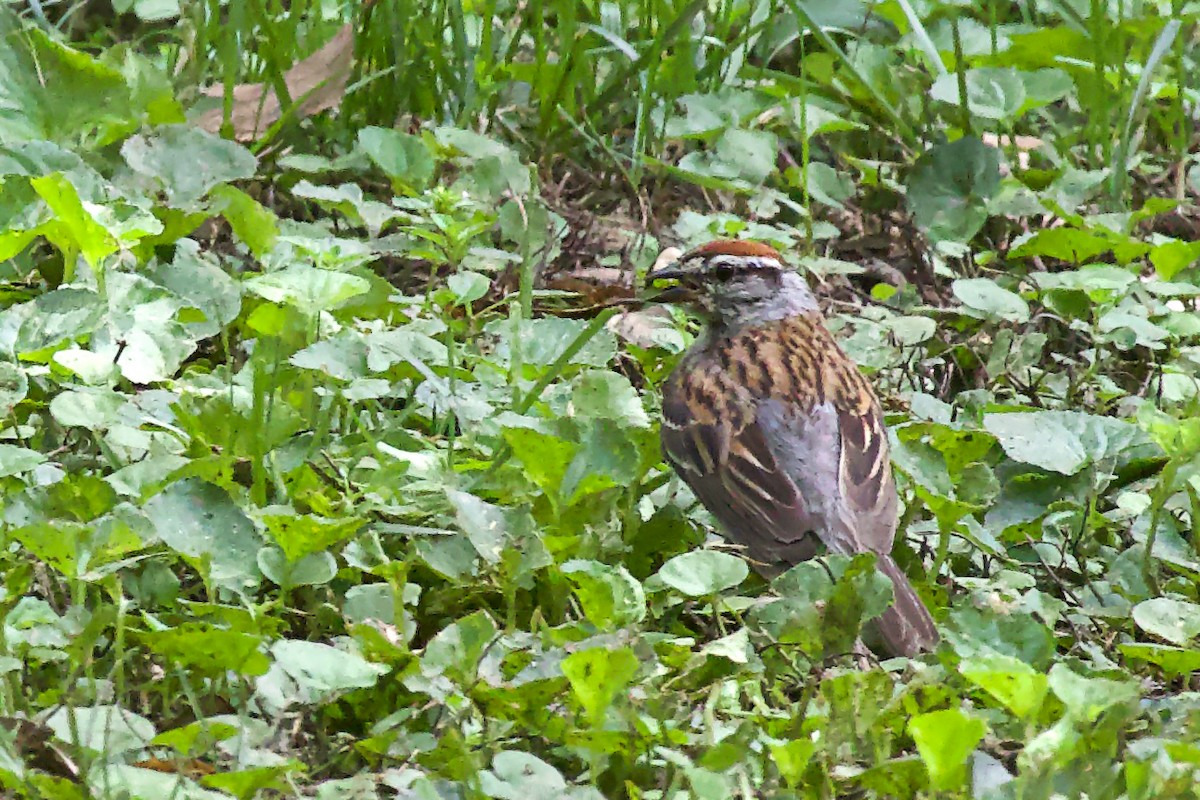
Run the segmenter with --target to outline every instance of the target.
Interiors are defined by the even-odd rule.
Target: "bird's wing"
[[[888,652],[910,656],[933,647],[938,640],[937,628],[913,587],[890,553],[897,524],[897,497],[891,471],[886,434],[877,402],[873,398],[862,406],[867,413],[856,413],[855,406],[836,407],[830,402],[820,404],[804,415],[798,415],[793,406],[769,402],[761,404],[757,417],[782,473],[792,481],[802,497],[813,498],[819,522],[813,526],[822,541],[831,552],[847,555],[868,551],[876,553],[878,569],[892,581],[894,601],[873,624]],[[818,507],[815,501],[817,497],[825,499]]]
[[[877,404],[873,402],[866,406],[866,414],[852,407],[837,407],[832,401],[819,404],[804,414],[797,413],[794,406],[777,401],[767,401],[761,405],[757,416],[781,470],[820,513],[820,524],[816,530],[830,551],[846,554],[866,551],[890,553],[896,527],[897,497],[893,480],[886,433]]]
[[[847,511],[854,517],[861,543],[868,549],[878,553],[890,553],[897,524],[897,495],[890,460],[890,450],[879,404],[873,399],[862,407],[838,410],[840,455],[838,467],[838,480],[840,492]]]
[[[748,398],[715,414],[698,414],[685,402],[686,392],[677,391],[664,396],[662,443],[666,458],[699,499],[719,521],[730,539],[746,547],[749,555],[766,575],[778,571],[781,565],[792,565],[813,556],[818,544],[812,534],[819,521],[794,482],[780,466],[756,416],[756,407]]]

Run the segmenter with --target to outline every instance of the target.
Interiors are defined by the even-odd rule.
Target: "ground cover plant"
[[[323,2],[117,0],[0,4],[0,477],[2,481],[0,779],[5,796],[63,798],[458,798],[1193,797],[1200,754],[1200,553],[1197,549],[1200,341],[1196,143],[1197,5],[1176,0],[1029,0],[1025,2],[726,0]],[[860,626],[888,601],[869,557],[819,559],[768,583],[753,575],[659,455],[658,386],[699,329],[682,312],[641,308],[636,286],[661,252],[718,236],[767,240],[810,276],[847,351],[871,374],[886,407],[901,498],[900,560],[937,618],[945,642],[935,654],[862,666],[848,654]]]

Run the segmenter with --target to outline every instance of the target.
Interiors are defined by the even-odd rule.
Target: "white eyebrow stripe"
[[[742,256],[722,254],[710,257],[707,262],[710,267],[717,266],[728,266],[733,267],[746,266],[756,268],[766,268],[783,269],[780,261],[772,257],[764,256]]]

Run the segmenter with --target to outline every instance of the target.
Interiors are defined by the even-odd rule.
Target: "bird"
[[[877,569],[891,580],[894,600],[874,624],[885,649],[893,655],[912,656],[935,648],[940,636],[929,612],[891,554],[897,526],[897,492],[891,466],[887,433],[878,398],[870,383],[827,328],[817,300],[803,276],[787,266],[781,254],[767,243],[719,238],[683,253],[676,260],[657,263],[645,277],[649,286],[664,280],[675,282],[653,299],[689,306],[706,325],[663,384],[661,442],[665,459],[719,523],[727,538],[742,546],[752,565],[768,579],[824,550],[834,554],[875,553]]]

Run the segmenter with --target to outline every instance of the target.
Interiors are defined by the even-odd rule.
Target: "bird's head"
[[[664,281],[674,281],[673,285],[655,297],[656,301],[684,303],[711,322],[724,326],[748,324],[783,318],[819,310],[816,301],[804,278],[785,264],[779,252],[769,245],[752,241],[720,239],[705,243],[683,254],[676,260],[654,268],[645,276],[648,284]]]

